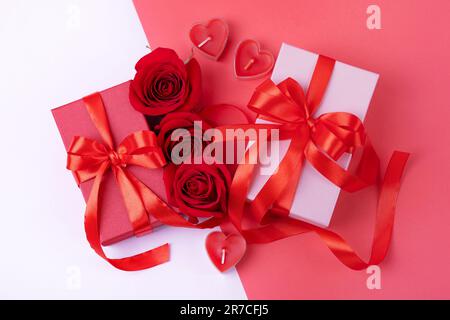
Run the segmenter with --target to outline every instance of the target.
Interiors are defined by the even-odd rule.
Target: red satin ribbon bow
[[[85,229],[88,241],[97,254],[119,269],[129,271],[140,270],[158,265],[169,260],[169,250],[168,243],[162,246],[134,256],[120,259],[111,259],[107,258],[101,246],[99,230],[99,195],[104,174],[111,168],[121,192],[135,235],[141,235],[151,230],[149,218],[149,213],[157,210],[158,202],[145,200],[145,194],[149,192],[148,188],[125,168],[129,165],[137,165],[152,169],[162,167],[165,163],[164,157],[156,142],[156,138],[153,132],[147,131],[136,132],[129,136],[115,149],[101,95],[97,93],[83,99],[88,112],[103,140],[103,143],[82,137],[74,137],[68,152],[67,168],[72,170],[80,183],[90,180],[95,179],[87,204],[85,216]]]
[[[347,191],[353,192],[377,183],[379,176],[379,159],[366,134],[361,120],[354,115],[342,112],[330,113],[313,118],[326,91],[335,63],[332,59],[320,55],[309,88],[306,94],[298,83],[289,78],[278,85],[269,80],[265,82],[257,88],[249,104],[249,108],[257,113],[259,118],[275,122],[274,128],[279,128],[281,139],[291,139],[287,154],[280,163],[276,174],[272,175],[253,202],[246,203],[249,186],[255,167],[249,163],[250,154],[257,148],[256,143],[246,154],[245,163],[240,165],[236,172],[230,192],[229,211],[230,218],[249,243],[266,243],[309,231],[315,231],[342,262],[352,269],[361,269],[381,262],[386,254],[389,246],[393,224],[396,200],[399,190],[401,177],[408,158],[409,154],[396,151],[391,158],[380,193],[372,255],[367,263],[360,259],[354,251],[340,236],[332,232],[289,217],[289,212],[291,208],[305,159],[319,172],[334,184]],[[358,150],[363,150],[355,173],[351,173],[339,166],[336,162],[344,153],[354,154]],[[259,225],[244,229],[243,224],[244,212],[250,212]]]
[[[121,192],[129,218],[136,236],[144,234],[151,231],[150,214],[163,224],[180,227],[195,228],[210,228],[220,224],[220,219],[209,219],[199,224],[191,223],[173,210],[146,186],[127,170],[127,166],[135,165],[151,169],[163,167],[165,163],[165,158],[157,143],[155,134],[151,131],[142,131],[131,134],[115,150],[104,105],[100,94],[96,93],[83,99],[85,106],[92,121],[102,137],[103,143],[82,137],[74,137],[68,152],[67,168],[73,172],[79,183],[94,179],[94,183],[88,200],[85,216],[85,229],[87,238],[92,248],[103,258],[115,267],[125,271],[134,271],[146,269],[167,262],[170,256],[170,251],[168,243],[135,256],[119,259],[111,259],[106,256],[101,246],[99,230],[99,198],[103,177],[107,171],[111,169]]]

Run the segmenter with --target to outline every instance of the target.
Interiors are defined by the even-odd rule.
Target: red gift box
[[[101,211],[100,228],[100,237],[102,245],[106,246],[133,236],[134,234],[121,193],[112,173],[106,172],[102,185],[102,194],[100,200]],[[130,82],[126,82],[101,92],[114,142],[118,144],[131,133],[143,130],[149,130],[145,117],[134,109],[129,101],[129,90]],[[67,152],[74,136],[81,136],[99,141],[102,140],[89,115],[82,100],[79,100],[52,110],[53,115],[61,135],[65,147]],[[168,202],[163,182],[163,168],[151,170],[136,166],[132,166],[127,169],[148,187],[162,200]],[[81,190],[86,201],[88,200],[94,180],[80,183]],[[150,222],[153,227],[157,227],[160,223],[150,215]]]

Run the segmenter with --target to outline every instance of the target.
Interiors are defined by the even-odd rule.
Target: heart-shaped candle
[[[197,24],[192,27],[190,31],[190,38],[192,43],[203,53],[207,56],[211,58],[216,60],[220,57],[224,50],[228,40],[229,32],[228,26],[223,20],[219,19],[213,19],[208,22],[207,25]]]
[[[241,259],[244,255],[246,250],[246,243],[245,239],[241,236],[237,234],[232,234],[228,236],[221,232],[213,232],[208,235],[206,242],[206,248],[209,256],[212,261],[219,271],[224,272],[228,270],[237,264]]]
[[[253,40],[245,40],[239,44],[235,54],[235,74],[237,78],[242,79],[257,79],[262,77],[266,75],[273,69],[275,61],[273,54],[269,51],[261,50],[259,43]]]

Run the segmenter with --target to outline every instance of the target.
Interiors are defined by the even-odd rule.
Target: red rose
[[[231,175],[225,165],[187,164],[183,164],[179,166],[169,165],[164,172],[164,179],[169,200],[172,205],[178,207],[182,213],[190,217],[200,218],[217,217],[221,217],[227,213],[227,202],[231,180]]]
[[[154,116],[163,115],[176,110],[181,111],[187,111],[192,110],[196,107],[200,97],[201,91],[201,73],[199,64],[195,59],[191,59],[186,65],[182,61],[173,50],[164,48],[157,48],[149,54],[140,59],[135,67],[137,72],[130,86],[130,102],[136,110],[146,115]]]
[[[168,161],[171,161],[171,157],[173,148],[180,143],[180,140],[189,143],[188,147],[195,155],[194,151],[199,151],[200,157],[202,150],[208,143],[203,141],[203,132],[212,127],[198,115],[190,112],[175,112],[170,114],[169,114],[162,119],[159,125],[159,132],[157,138],[159,146],[161,147]],[[178,129],[185,129],[189,134],[189,139],[181,138],[177,141],[172,141],[172,133]],[[201,131],[198,127],[197,129],[199,136],[195,136],[195,122],[201,121]],[[190,155],[182,155],[184,158]]]

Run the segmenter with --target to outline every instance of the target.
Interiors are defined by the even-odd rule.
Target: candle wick
[[[202,47],[211,40],[213,39],[209,36],[197,46],[199,47],[197,48],[201,48]]]
[[[221,264],[224,265],[225,263],[226,250],[224,249],[222,249]]]
[[[255,63],[255,59],[252,58],[244,67],[245,70],[247,70]]]

